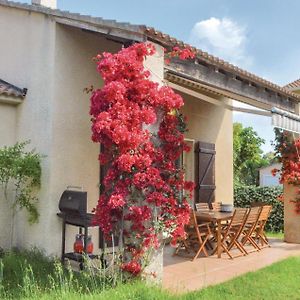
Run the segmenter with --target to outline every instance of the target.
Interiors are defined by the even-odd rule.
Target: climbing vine
[[[170,87],[160,85],[150,79],[150,71],[145,69],[144,62],[147,57],[153,55],[156,50],[152,43],[137,43],[127,48],[123,48],[116,54],[104,53],[96,57],[97,69],[104,81],[104,87],[92,91],[90,112],[92,119],[92,141],[102,144],[103,150],[99,157],[100,165],[107,165],[107,172],[103,182],[104,190],[99,199],[95,212],[94,222],[99,225],[107,238],[112,234],[119,235],[124,251],[121,269],[133,275],[139,275],[147,263],[146,259],[151,249],[160,247],[161,234],[168,235],[171,239],[171,243],[175,244],[178,238],[185,235],[184,226],[188,223],[190,206],[188,200],[194,190],[194,184],[184,180],[184,171],[177,162],[183,151],[189,150],[184,141],[184,134],[187,129],[184,116],[178,111],[184,104],[182,97],[174,92]],[[189,49],[174,48],[170,57],[177,55],[183,59],[190,59],[194,57],[194,53]],[[150,130],[155,126],[158,130]]]

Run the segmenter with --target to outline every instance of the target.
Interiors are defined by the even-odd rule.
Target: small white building
[[[281,169],[281,164],[279,163],[274,163],[268,166],[264,167],[263,167],[259,169],[259,185],[264,187],[267,186],[281,186],[280,182],[280,178],[279,174],[275,174],[277,175],[275,176],[272,175],[272,170],[275,169]]]

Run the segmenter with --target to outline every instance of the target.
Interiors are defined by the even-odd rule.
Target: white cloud
[[[220,19],[212,17],[212,18],[198,22],[193,27],[190,34],[190,43],[201,49],[239,66],[246,68],[252,65],[252,58],[247,54],[246,47],[247,40],[245,27],[240,25],[228,18],[224,18]]]

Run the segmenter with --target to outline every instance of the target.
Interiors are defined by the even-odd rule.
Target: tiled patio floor
[[[259,252],[253,252],[246,256],[237,258],[230,260],[226,254],[223,254],[221,259],[219,259],[215,256],[205,257],[200,257],[193,262],[188,255],[172,256],[174,249],[168,246],[165,248],[164,257],[164,265],[163,284],[164,288],[168,289],[174,292],[180,293],[200,289],[207,286],[223,282],[235,277],[251,271],[255,271],[290,256],[300,256],[300,244],[289,244],[277,239],[271,239],[271,248],[267,248],[263,249]]]

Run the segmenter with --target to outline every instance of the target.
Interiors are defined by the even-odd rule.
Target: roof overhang
[[[271,108],[275,106],[279,108],[293,113],[296,112],[299,101],[299,96],[285,91],[268,89],[264,85],[252,82],[239,77],[234,74],[229,72],[225,72],[207,65],[182,61],[175,59],[165,69],[167,79],[168,78],[180,77],[182,80],[191,81],[200,86],[203,85],[210,89],[211,91],[216,92],[224,96],[262,109],[271,110]]]
[[[142,42],[146,41],[146,38],[144,34],[125,29],[125,28],[121,29],[116,27],[112,27],[101,25],[99,25],[91,23],[78,20],[62,18],[63,17],[55,17],[55,21],[59,24],[67,25],[73,27],[78,28],[82,30],[88,31],[100,34],[107,37],[112,40],[125,44],[130,41],[130,42],[134,41],[135,42]]]
[[[184,61],[173,59],[171,66],[166,68],[169,72],[174,71],[186,78],[202,84],[212,92],[220,93],[225,96],[261,108],[270,110],[274,106],[290,112],[295,112],[298,102],[300,102],[300,95],[297,95],[285,89],[266,80],[239,68],[221,59],[188,45],[183,42],[150,27],[111,20],[106,20],[102,18],[83,15],[37,5],[32,5],[4,0],[0,0],[0,6],[8,7],[25,10],[30,12],[41,13],[51,17],[57,23],[73,27],[103,35],[108,39],[128,45],[132,42],[142,42],[148,40],[170,49],[175,46],[184,47],[190,47],[196,52],[196,59]]]
[[[265,103],[253,98],[243,96],[224,89],[217,88],[214,86],[210,85],[187,78],[184,74],[180,74],[169,69],[166,69],[165,76],[165,83],[176,90],[183,93],[204,101],[208,102],[217,106],[221,106],[230,110],[265,116],[272,117],[272,126],[283,129],[291,132],[300,133],[300,116],[296,115],[296,114],[274,106],[274,103]],[[223,101],[223,97],[234,99],[258,108],[261,110],[235,107]]]
[[[125,42],[132,41],[139,42],[146,41],[145,30],[146,27],[143,25],[135,25],[125,22],[118,22],[114,20],[107,20],[100,17],[94,17],[87,15],[83,15],[78,13],[74,13],[57,9],[52,9],[48,7],[41,5],[32,5],[25,3],[20,3],[12,1],[0,0],[0,6],[2,6],[24,10],[31,12],[39,13],[50,16],[56,23],[67,25],[89,31],[101,34],[111,38],[115,37],[118,42]]]
[[[0,103],[15,105],[22,103],[27,93],[27,89],[25,88],[20,88],[1,79],[0,80]]]

